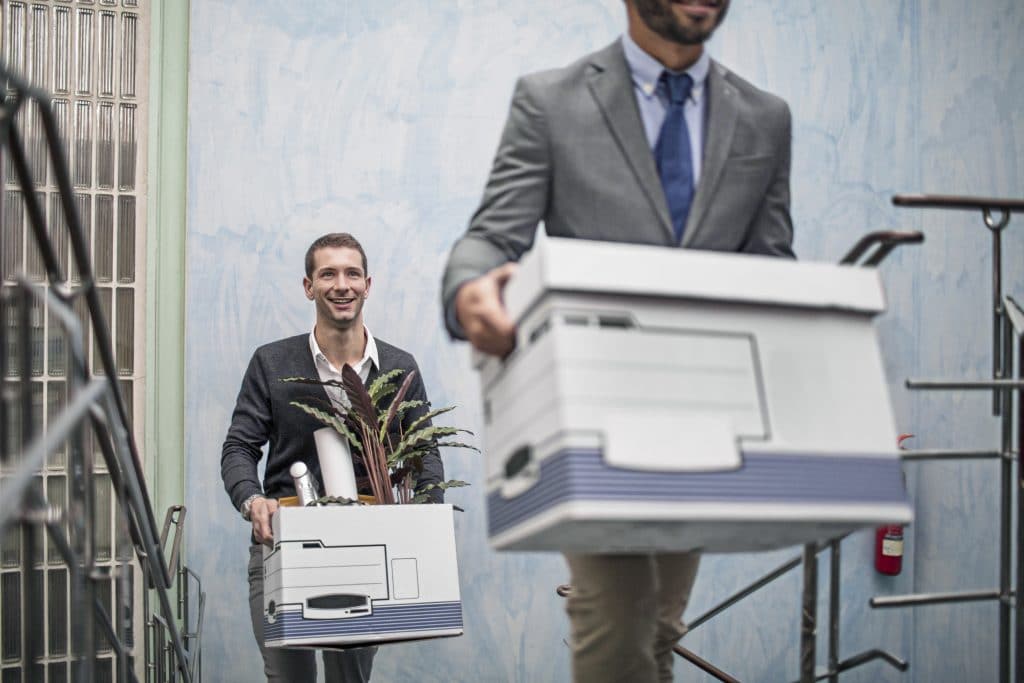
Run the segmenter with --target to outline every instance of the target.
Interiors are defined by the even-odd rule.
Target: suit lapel
[[[738,114],[738,109],[736,101],[737,91],[725,79],[726,69],[716,62],[712,61],[707,80],[707,112],[705,126],[706,132],[700,179],[688,219],[681,246],[686,247],[692,243],[701,229],[703,220],[709,208],[729,153]]]
[[[668,237],[672,239],[673,231],[670,217],[655,163],[636,104],[631,75],[623,54],[621,42],[617,41],[608,47],[594,54],[590,63],[595,68],[588,77],[588,86],[613,136],[639,182],[659,219]]]

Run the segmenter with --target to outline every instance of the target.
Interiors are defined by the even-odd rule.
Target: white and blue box
[[[496,549],[601,553],[700,550],[712,552],[753,551],[821,540],[868,526],[909,523],[913,518],[903,481],[894,422],[874,320],[886,308],[878,270],[764,257],[541,237],[504,290],[505,303],[517,326],[517,348],[507,359],[480,358],[484,412],[489,540]]]
[[[264,643],[272,647],[346,647],[461,635],[463,627],[452,504],[410,504],[397,505],[282,507],[272,516],[273,547],[264,547]]]

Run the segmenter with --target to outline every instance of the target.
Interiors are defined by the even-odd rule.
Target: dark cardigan
[[[295,401],[315,403],[328,401],[326,393],[320,386],[281,382],[282,377],[301,377],[319,379],[309,346],[309,333],[266,344],[256,350],[245,373],[222,451],[221,474],[227,492],[237,510],[250,495],[262,493],[274,499],[296,494],[289,469],[299,459],[322,481],[313,432],[325,425],[289,403]],[[376,338],[380,368],[371,369],[367,385],[380,374],[394,369],[415,370],[417,374],[404,399],[428,401],[424,386],[413,355]],[[444,478],[443,465],[435,447],[423,460],[424,468],[417,481],[417,488],[425,484],[441,482]],[[262,456],[262,446],[270,442],[263,486],[259,483],[257,465]],[[427,405],[406,412],[401,422],[403,429],[429,409]],[[435,503],[443,501],[443,491],[436,489],[430,493]],[[366,471],[356,467],[357,478]],[[404,374],[397,378],[398,384],[404,379]]]

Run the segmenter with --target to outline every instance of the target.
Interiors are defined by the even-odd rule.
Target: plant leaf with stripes
[[[319,420],[325,425],[333,428],[337,432],[348,440],[349,443],[355,448],[361,448],[361,444],[357,438],[345,424],[341,418],[336,415],[298,401],[293,401],[289,403]]]
[[[395,369],[381,374],[369,385],[368,392],[372,401],[376,405],[382,397],[381,393],[388,385],[393,386],[390,381],[404,372],[402,369]]]
[[[469,483],[461,480],[447,480],[449,481],[428,484],[417,490],[415,495],[412,500],[413,503],[427,503],[430,499],[429,492],[436,489],[444,491],[448,489],[469,486]]]
[[[427,420],[431,420],[435,417],[454,410],[457,406],[449,406],[447,407],[431,410],[420,416],[409,425],[406,431],[408,433],[414,432],[422,426]]]
[[[438,448],[463,448],[472,450],[478,452],[481,450],[475,446],[468,444],[457,442],[438,442],[434,445]]]
[[[393,418],[388,418],[388,415],[382,415],[380,419],[380,438],[383,439],[387,433],[388,429],[387,425],[394,420],[401,420],[402,416],[410,409],[417,408],[424,405],[428,405],[426,401],[420,400],[413,400],[409,401],[404,401],[399,404],[396,400],[392,405],[395,409],[395,413]]]
[[[473,434],[467,430],[454,427],[439,425],[433,425],[431,426],[422,428],[415,431],[411,431],[406,434],[395,450],[397,452],[418,444],[435,441],[439,437],[449,436],[461,433]]]
[[[393,451],[388,461],[400,462],[408,457],[413,452],[423,447],[428,449],[436,447],[436,441],[438,437],[451,436],[460,433],[473,434],[465,429],[445,426],[431,426],[407,434]]]
[[[394,418],[399,405],[404,401],[405,396],[417,374],[415,370],[408,373],[391,404],[387,412],[383,428],[385,432],[392,422]]]

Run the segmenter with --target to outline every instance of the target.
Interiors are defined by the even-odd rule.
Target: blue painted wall
[[[313,311],[301,292],[302,256],[310,240],[327,231],[348,229],[364,241],[374,281],[367,321],[374,333],[416,354],[434,403],[461,405],[453,421],[478,429],[477,387],[465,347],[449,344],[439,325],[438,284],[447,250],[476,206],[505,115],[515,76],[565,63],[612,40],[625,24],[622,0],[396,0],[385,2],[191,0],[187,313],[187,502],[191,511],[190,559],[209,594],[203,657],[207,681],[258,681],[261,667],[248,623],[244,574],[248,531],[225,497],[218,475],[218,453],[250,351],[263,342],[309,329]],[[989,237],[976,214],[902,211],[889,205],[892,193],[921,191],[1021,197],[1024,150],[1024,6],[1017,0],[866,0],[862,2],[783,0],[767,3],[737,0],[711,49],[713,55],[750,80],[787,98],[794,113],[793,209],[799,254],[803,259],[835,260],[867,229],[914,228],[927,233],[926,245],[896,253],[883,267],[891,309],[880,322],[898,422],[923,447],[988,447],[996,444],[996,427],[985,396],[910,395],[901,385],[905,376],[982,376],[989,372]],[[911,671],[903,676],[876,662],[842,678],[849,681],[993,681],[996,669],[996,608],[991,603],[877,612],[866,605],[874,594],[992,587],[997,579],[996,465],[982,463],[907,465],[907,475],[918,509],[903,576],[883,579],[871,567],[873,537],[863,533],[843,543],[843,656],[880,645],[911,661]],[[569,679],[566,618],[553,588],[568,576],[559,556],[493,553],[486,547],[482,484],[449,495],[468,511],[457,519],[466,631],[463,638],[383,648],[377,660],[377,679],[393,681],[565,681]],[[796,572],[687,636],[687,645],[746,682],[796,679],[800,576]],[[693,616],[795,553],[795,549],[767,555],[706,557],[689,614]],[[1011,223],[1005,254],[1007,290],[1024,296],[1024,226]],[[482,483],[482,467],[477,457],[453,451],[444,456],[450,475]],[[680,660],[676,680],[706,680]]]

